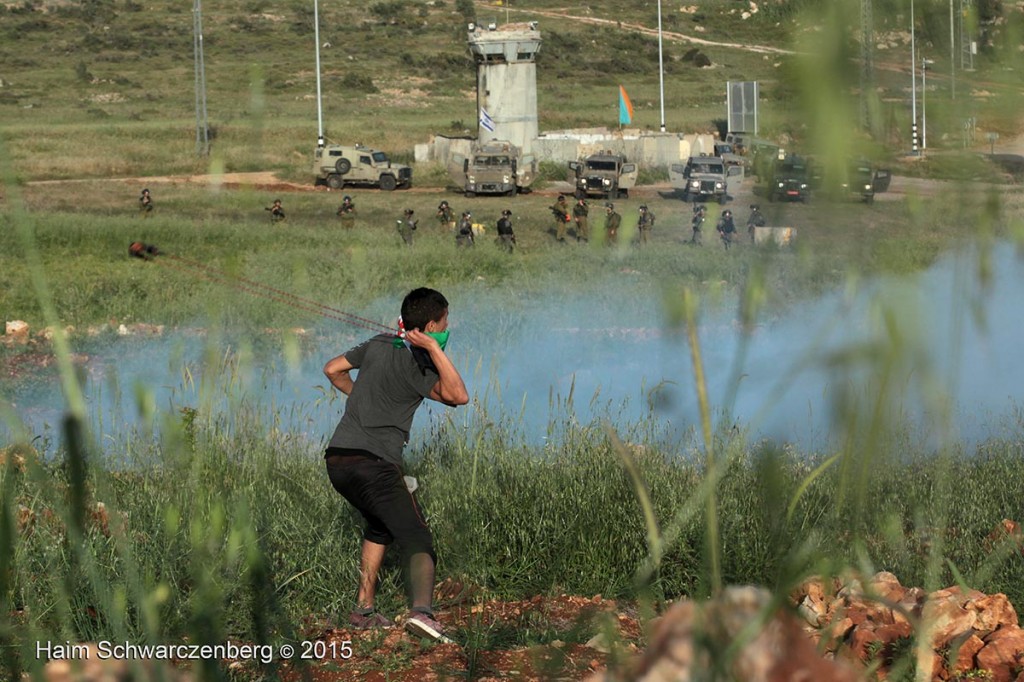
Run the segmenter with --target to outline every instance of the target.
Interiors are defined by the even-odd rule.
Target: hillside
[[[291,179],[305,177],[308,151],[316,141],[316,90],[312,3],[238,0],[202,7],[207,110],[213,138],[212,161],[196,157],[196,99],[193,36],[195,14],[180,4],[126,0],[26,0],[0,7],[0,119],[14,171],[22,179],[142,175],[216,170],[239,171],[274,170]],[[598,2],[570,6],[543,0],[521,9],[463,0],[379,1],[368,4],[338,3],[319,6],[324,122],[328,139],[364,142],[410,160],[412,147],[434,133],[475,132],[474,69],[465,47],[465,23],[538,20],[544,41],[537,66],[541,129],[617,124],[616,84],[625,84],[636,106],[636,125],[656,130],[660,122],[656,2]],[[697,3],[665,2],[663,8],[666,124],[671,131],[712,131],[724,116],[724,82],[730,80],[759,80],[762,88],[762,133],[809,143],[823,135],[813,122],[855,127],[858,81],[857,2],[773,1],[760,3],[719,0]],[[962,118],[974,115],[981,129],[1013,134],[1018,126],[1008,97],[1020,95],[1014,70],[1022,55],[1013,45],[1024,21],[1019,5],[982,6],[994,18],[982,27],[984,43],[971,78],[984,85],[940,107],[949,76],[949,23],[944,8],[918,10],[918,47],[936,59],[930,121],[935,145],[959,143]],[[876,137],[886,144],[902,145],[907,117],[907,20],[887,2],[875,6]],[[712,65],[697,67],[691,49],[705,53]],[[838,102],[845,113],[839,119],[831,107]]]

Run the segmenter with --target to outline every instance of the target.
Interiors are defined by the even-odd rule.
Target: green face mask
[[[435,339],[443,352],[445,350],[450,334],[449,329],[442,332],[426,332],[427,335]],[[399,348],[406,342],[402,338],[396,337],[393,342],[394,347]]]
[[[450,330],[446,330],[442,332],[426,332],[428,336],[434,338],[438,343],[442,351],[444,351],[448,342],[450,334]]]

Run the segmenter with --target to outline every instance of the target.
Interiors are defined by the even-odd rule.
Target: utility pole
[[[318,9],[318,0],[314,0],[314,21],[316,78],[317,106],[318,129],[317,148],[322,149],[325,145],[323,127],[321,85],[320,50]]]
[[[911,70],[912,92],[912,121],[911,126],[912,148],[912,152],[915,156],[919,153],[918,142],[918,133],[916,113],[916,63],[915,40],[914,13],[914,0],[911,0],[910,7],[911,31]]]
[[[661,0],[658,0],[657,5],[658,30],[659,64],[660,105],[660,132],[666,132],[665,111],[663,55],[662,26],[662,21]]]
[[[207,109],[204,56],[203,51],[203,34],[201,14],[201,0],[194,0],[193,12],[194,30],[194,67],[196,122],[196,155],[206,157],[209,153],[209,131]]]
[[[922,153],[927,147],[926,97],[926,71],[929,65],[935,64],[933,60],[922,57],[921,61],[922,77],[922,142],[921,147]]]
[[[860,113],[860,121],[862,129],[871,130],[870,109],[870,93],[873,82],[873,0],[861,0],[861,62],[860,85],[861,90]]]
[[[950,0],[949,19],[950,17],[950,55],[951,83],[951,99],[955,100],[956,95],[955,82],[955,51],[956,47],[955,40],[955,25],[954,0]]]

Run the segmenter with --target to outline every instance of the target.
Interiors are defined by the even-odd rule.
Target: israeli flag
[[[495,128],[495,124],[493,120],[489,115],[484,108],[481,107],[480,111],[480,115],[479,122],[482,127],[491,132],[494,132]]]

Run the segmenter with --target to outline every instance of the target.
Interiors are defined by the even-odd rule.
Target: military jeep
[[[728,173],[742,174],[742,168],[738,166],[727,166],[722,158],[704,155],[689,157],[686,164],[672,164],[669,170],[673,187],[677,193],[681,194],[683,201],[704,202],[716,199],[720,204],[724,204],[728,197]]]
[[[330,189],[340,189],[347,185],[357,185],[378,187],[386,191],[391,191],[399,187],[408,188],[412,183],[412,169],[404,165],[392,163],[384,152],[371,149],[358,144],[354,146],[330,145],[315,150],[313,169],[316,185],[326,184]]]
[[[582,161],[571,161],[568,165],[575,174],[575,190],[574,194],[577,199],[596,196],[608,199],[627,198],[629,189],[635,186],[638,176],[637,164],[628,162],[626,156],[607,151],[588,156]]]
[[[769,201],[777,201],[777,200],[806,202],[810,199],[811,187],[811,176],[807,160],[795,154],[788,154],[784,159],[776,162],[767,189]]]
[[[457,185],[462,187],[466,197],[473,197],[479,194],[492,194],[514,196],[519,192],[528,191],[529,187],[536,175],[536,161],[532,155],[523,155],[517,146],[505,141],[492,141],[484,144],[474,144],[468,158],[458,154],[453,154],[448,166],[449,173]]]

